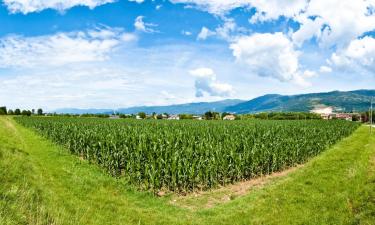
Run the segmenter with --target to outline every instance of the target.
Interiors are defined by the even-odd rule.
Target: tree
[[[6,115],[7,113],[7,109],[4,105],[3,107],[0,107],[0,115]]]
[[[38,116],[39,115],[43,115],[43,111],[40,107],[37,111]]]
[[[14,115],[14,111],[10,109],[8,111],[8,115]]]
[[[146,113],[144,112],[139,112],[138,115],[141,119],[145,119],[146,117]]]
[[[22,110],[21,115],[26,116],[31,116],[32,112],[29,110]]]
[[[187,119],[193,119],[193,115],[191,114],[179,114],[179,118],[182,120]]]
[[[21,110],[19,109],[15,109],[14,114],[15,115],[21,115]]]
[[[213,112],[209,111],[205,113],[204,116],[206,120],[210,120],[213,119]]]
[[[160,120],[161,119],[163,119],[163,115],[161,114],[159,114],[155,117]]]

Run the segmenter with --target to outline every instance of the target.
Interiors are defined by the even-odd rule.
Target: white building
[[[222,119],[225,120],[235,120],[236,119],[235,115],[227,115]]]
[[[316,107],[315,109],[311,110],[312,113],[321,114],[321,115],[324,114],[328,114],[328,115],[333,113],[333,109],[334,111],[333,107],[328,107],[324,106],[322,107]]]

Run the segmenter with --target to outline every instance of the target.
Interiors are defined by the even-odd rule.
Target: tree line
[[[11,109],[7,110],[7,108],[6,106],[2,106],[1,108],[0,106],[0,115],[15,115],[30,116],[34,114],[39,115],[39,116],[44,115],[43,110],[40,108],[35,111],[35,109],[29,110],[22,110],[18,108],[13,110]]]

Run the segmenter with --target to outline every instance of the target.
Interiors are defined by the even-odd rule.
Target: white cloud
[[[202,27],[201,31],[200,32],[197,37],[197,40],[206,40],[207,38],[216,34],[214,31],[212,31],[206,27]]]
[[[250,19],[251,23],[263,22],[277,19],[281,16],[292,19],[300,24],[300,28],[292,35],[295,43],[300,47],[305,41],[315,37],[322,47],[331,47],[333,46],[344,47],[353,40],[361,36],[365,33],[375,29],[375,0],[281,0],[169,0],[173,3],[182,3],[194,6],[202,10],[204,10],[216,15],[224,16],[227,12],[240,7],[255,8],[256,12]]]
[[[11,13],[21,13],[26,14],[34,12],[38,12],[47,9],[54,9],[59,11],[63,11],[67,9],[71,8],[75,6],[86,6],[92,9],[103,4],[115,2],[117,0],[3,0],[3,3],[8,9]]]
[[[197,37],[197,40],[205,40],[209,37],[212,36],[216,36],[221,39],[225,40],[229,42],[233,41],[236,37],[237,36],[242,35],[248,33],[248,31],[246,28],[240,27],[235,23],[234,19],[228,18],[224,18],[224,22],[223,24],[219,26],[213,31],[205,27],[203,27]]]
[[[183,30],[182,29],[181,34],[182,34],[186,36],[191,36],[192,34],[192,32]]]
[[[299,16],[298,19],[301,25],[299,29],[291,35],[294,43],[298,46],[301,47],[304,42],[314,37],[314,35],[318,39],[320,39],[321,35],[322,34],[321,29],[324,23],[324,21],[320,18],[315,18],[314,20],[303,16]]]
[[[351,70],[360,69],[364,69],[373,73],[375,73],[375,38],[367,36],[360,39],[358,39],[351,41],[347,48],[344,49],[332,54],[330,61],[330,63],[337,67]]]
[[[172,94],[165,90],[161,91],[160,93],[165,100],[174,100],[178,98],[173,94]]]
[[[42,71],[26,70],[16,75],[9,77],[1,77],[0,82],[2,85],[0,92],[0,101],[4,102],[11,107],[22,107],[33,108],[40,107],[52,109],[62,107],[103,107],[114,106],[122,104],[126,95],[137,90],[139,85],[132,74],[125,70],[97,64],[88,64],[86,65],[75,65],[71,67],[64,67]],[[16,91],[21,87],[23,91]],[[13,94],[9,99],[9,93]]]
[[[233,9],[249,5],[249,0],[171,0],[169,1],[175,4],[181,3],[183,4],[187,4],[190,6],[195,6],[200,9],[204,10],[217,15],[222,15]]]
[[[111,52],[122,43],[136,40],[136,37],[132,34],[125,33],[121,29],[101,28],[100,29],[67,33],[59,33],[51,35],[32,37],[14,36],[10,36],[0,39],[0,68],[15,67],[55,66],[58,66],[70,63],[101,61],[108,59]]]
[[[135,2],[139,4],[144,2],[144,0],[128,0],[131,2]]]
[[[375,29],[375,14],[368,9],[375,7],[375,0],[332,0],[328,1],[324,0],[311,0],[306,10],[307,11],[295,19],[302,22],[301,30],[311,30],[322,46],[326,47],[335,46],[342,47],[347,45],[352,40],[360,36],[364,33]],[[310,34],[304,38],[300,38],[299,42],[310,39],[312,35]],[[313,23],[309,17],[316,17],[317,21]]]
[[[215,96],[226,97],[232,95],[233,91],[233,87],[230,85],[225,83],[221,83],[216,80],[216,75],[212,69],[210,68],[199,68],[197,69],[189,71],[191,75],[195,77],[195,85],[196,97],[203,97],[205,93],[209,94],[211,96]]]
[[[144,17],[145,16],[139,16],[135,19],[134,26],[136,29],[137,30],[148,33],[152,33],[157,32],[157,31],[150,27],[156,27],[157,25],[150,23],[146,23],[143,21]]]
[[[239,28],[233,19],[229,19],[225,18],[224,20],[224,24],[223,25],[218,27],[215,29],[215,33],[221,38],[228,41],[232,40],[232,36],[242,28]]]
[[[307,0],[248,0],[252,7],[256,8],[257,12],[251,17],[250,22],[255,23],[260,21],[275,20],[282,16],[289,17],[287,18],[293,17],[297,15],[304,10],[306,6]]]
[[[293,44],[284,34],[280,33],[271,34],[269,33],[261,34],[257,33],[250,36],[241,36],[237,41],[233,42],[230,46],[237,61],[247,66],[251,72],[264,77],[271,77],[283,82],[294,82],[302,85],[306,85],[305,78],[311,77],[313,73],[309,71],[302,72],[299,63],[299,58],[300,52],[295,50]]]
[[[319,70],[319,72],[324,73],[328,73],[332,72],[332,68],[327,66],[321,66]]]

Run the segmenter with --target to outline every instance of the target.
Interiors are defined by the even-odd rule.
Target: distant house
[[[195,120],[203,120],[202,116],[192,116],[192,119]]]
[[[336,114],[334,118],[343,120],[352,121],[352,119],[353,115],[348,113],[340,113]]]
[[[223,120],[235,120],[236,119],[235,115],[230,114],[225,116],[224,116]]]
[[[323,119],[327,120],[332,119],[333,109],[333,107],[321,106],[322,107],[317,107],[310,111],[311,113],[315,113],[320,115],[322,118]]]
[[[108,118],[111,119],[120,119],[120,116],[116,115],[112,115]]]
[[[179,115],[173,115],[169,116],[168,120],[180,120],[180,119]]]
[[[138,115],[136,115],[136,119],[139,120],[143,119]]]
[[[318,114],[332,114],[334,109],[332,108],[334,107],[329,107],[324,106],[320,107],[317,107],[310,111],[310,112]]]

